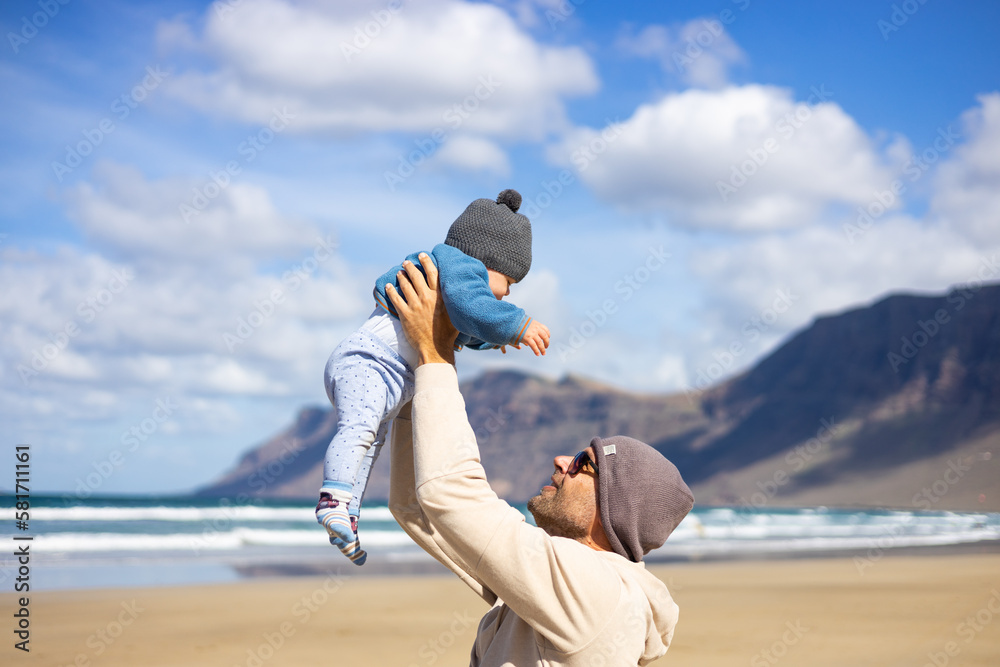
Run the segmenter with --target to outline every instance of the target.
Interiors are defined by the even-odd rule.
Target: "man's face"
[[[551,478],[552,484],[544,486],[539,494],[529,500],[527,508],[532,514],[537,525],[551,535],[573,539],[581,539],[589,534],[597,519],[597,477],[595,473],[582,469],[573,476],[566,473],[573,456],[558,456],[554,459],[555,471]],[[592,460],[596,460],[593,448],[588,446],[587,450]]]

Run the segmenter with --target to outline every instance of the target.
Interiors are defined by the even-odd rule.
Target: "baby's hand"
[[[540,323],[536,320],[532,320],[521,340],[521,343],[526,345],[532,349],[536,356],[544,356],[550,340],[550,331],[545,325]]]

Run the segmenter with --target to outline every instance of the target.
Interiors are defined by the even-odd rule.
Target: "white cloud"
[[[207,176],[202,180],[165,180],[150,182],[135,168],[104,162],[94,168],[94,183],[81,183],[69,192],[70,214],[86,235],[99,246],[126,258],[137,257],[169,261],[171,265],[184,264],[218,269],[235,263],[245,270],[245,262],[290,254],[306,246],[319,235],[318,231],[301,221],[287,219],[278,213],[264,190],[256,186],[232,181],[229,174],[217,175],[218,183]]]
[[[128,414],[137,397],[153,391],[159,397],[321,395],[322,365],[337,341],[360,323],[371,307],[369,280],[359,279],[341,254],[335,236],[281,216],[262,189],[233,184],[204,209],[202,227],[188,226],[177,216],[177,202],[191,184],[173,181],[150,181],[133,168],[103,165],[97,186],[81,185],[66,199],[75,220],[103,252],[87,252],[64,246],[52,255],[23,251],[13,246],[0,248],[0,282],[17,287],[0,293],[0,319],[11,324],[0,330],[1,389],[47,399],[4,408],[5,419],[38,417],[54,403],[62,417],[87,420],[98,406],[103,413]],[[130,397],[114,406],[104,399],[109,395]]]
[[[788,90],[768,86],[750,85],[715,91],[688,90],[639,107],[629,120],[598,130],[583,128],[569,136],[549,154],[574,166],[585,183],[600,197],[626,208],[666,213],[673,224],[690,228],[759,231],[792,228],[815,223],[822,218],[831,205],[865,204],[891,181],[890,154],[899,154],[894,148],[882,155],[862,129],[835,102],[821,100],[833,94],[819,87],[807,102],[796,102]]]
[[[174,395],[303,393],[320,386],[321,368],[335,343],[361,322],[369,309],[368,288],[333,267],[321,267],[296,282],[283,281],[280,276],[249,275],[235,282],[208,272],[181,271],[169,276],[137,269],[132,280],[117,294],[108,289],[109,279],[123,267],[94,257],[66,251],[59,258],[19,262],[8,252],[0,273],[5,282],[27,288],[9,291],[0,301],[0,312],[18,324],[2,331],[3,349],[0,355],[7,370],[1,382],[10,389],[60,397],[79,382],[94,390],[116,393],[167,387]],[[44,291],[36,292],[30,286],[44,283]]]
[[[894,292],[943,293],[948,287],[981,279],[1000,280],[996,258],[1000,252],[996,207],[1000,188],[1000,145],[997,131],[1000,126],[1000,95],[980,97],[980,105],[963,115],[963,133],[959,144],[949,126],[941,129],[935,155],[919,152],[915,157],[904,138],[886,149],[888,163],[903,167],[899,181],[912,191],[914,179],[925,178],[924,185],[930,185],[931,212],[922,218],[898,212],[899,200],[861,225],[857,210],[826,217],[825,223],[788,230],[767,230],[755,237],[729,235],[716,238],[712,245],[698,243],[686,257],[691,278],[698,284],[701,293],[694,317],[698,327],[674,346],[686,362],[682,369],[688,386],[703,386],[706,376],[711,382],[746,368],[775,347],[790,334],[809,325],[816,316],[863,306]],[[877,189],[873,183],[867,196],[855,201],[871,212]],[[906,172],[920,157],[927,162],[928,175]],[[735,357],[728,352],[735,343],[740,351]]]
[[[224,394],[254,394],[283,393],[287,391],[287,385],[282,382],[274,383],[263,373],[251,370],[232,359],[223,359],[213,366],[206,376],[205,381],[205,386]]]
[[[954,155],[940,166],[935,183],[936,193],[932,200],[931,214],[956,230],[960,230],[982,243],[1000,244],[1000,92],[979,96],[980,105],[963,114],[962,121],[964,142],[954,150]],[[941,154],[948,150],[949,131],[945,130],[936,137],[932,148]]]
[[[471,170],[485,172],[501,176],[509,176],[511,168],[507,155],[496,143],[480,137],[461,135],[450,139],[437,153],[435,158],[438,163]]]
[[[730,373],[758,360],[760,354],[773,348],[785,336],[808,325],[816,316],[863,306],[890,293],[907,292],[942,293],[948,286],[968,282],[1000,248],[1000,244],[985,248],[963,235],[904,216],[888,215],[851,243],[841,228],[815,227],[784,234],[773,234],[691,254],[691,272],[703,282],[706,294],[700,319],[705,333],[690,352],[691,370],[688,381],[693,384],[699,371],[706,369],[736,341],[747,350],[726,370]]]
[[[288,108],[295,116],[291,131],[426,131],[455,128],[497,137],[538,139],[566,125],[562,98],[595,92],[599,84],[591,59],[578,47],[548,47],[535,42],[506,12],[492,5],[451,0],[424,4],[408,3],[391,12],[386,6],[297,4],[281,0],[243,0],[238,9],[223,16],[209,8],[198,48],[216,61],[209,71],[188,71],[172,77],[163,85],[173,96],[196,108],[253,123],[266,123],[275,108]],[[161,41],[182,47],[190,41],[175,21],[161,27]]]
[[[706,88],[721,88],[729,82],[729,68],[746,61],[746,55],[726,31],[722,23],[715,19],[702,18],[673,26],[651,25],[634,34],[628,29],[618,38],[618,48],[627,54],[658,60],[664,70],[688,85]]]
[[[51,256],[22,251],[15,246],[0,248],[0,283],[14,287],[0,293],[0,418],[13,436],[35,444],[52,459],[49,472],[39,482],[42,488],[73,488],[70,482],[119,443],[120,434],[148,416],[159,398],[178,405],[175,416],[129,460],[129,473],[100,488],[107,490],[127,479],[146,480],[130,490],[167,490],[204,481],[228,465],[245,447],[284,426],[302,404],[323,401],[322,368],[334,345],[360,323],[371,308],[370,281],[358,278],[339,254],[312,266],[313,248],[307,245],[294,261],[276,260],[270,273],[257,273],[249,263],[245,275],[234,274],[232,265],[220,271],[212,261],[171,263],[136,252],[126,265],[91,252],[64,247]],[[167,466],[143,463],[158,446],[185,447],[193,443],[211,445],[211,451]],[[141,218],[127,202],[111,198],[106,205]],[[297,283],[281,280],[285,269],[301,272]],[[238,330],[240,320],[254,322],[245,341]],[[235,335],[240,341],[230,352],[222,335]],[[125,286],[111,282],[116,272],[130,277]],[[281,303],[266,302],[279,290]],[[183,433],[181,440],[171,440],[171,432]]]
[[[563,29],[571,22],[575,22],[577,5],[582,4],[583,0],[578,0],[574,2],[570,0],[497,0],[496,4],[505,7],[516,19],[521,25],[536,29],[544,26],[551,30]]]

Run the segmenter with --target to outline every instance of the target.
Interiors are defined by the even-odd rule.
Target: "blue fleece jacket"
[[[456,343],[457,347],[464,346],[479,350],[519,344],[531,320],[524,310],[509,302],[497,299],[489,288],[489,277],[486,266],[480,261],[449,245],[437,244],[429,254],[439,271],[439,284],[449,316],[460,333]],[[386,285],[391,284],[398,289],[397,274],[403,268],[401,263],[384,274],[375,282],[374,299],[394,316],[399,317],[385,293]],[[410,254],[406,259],[421,269],[418,253]]]

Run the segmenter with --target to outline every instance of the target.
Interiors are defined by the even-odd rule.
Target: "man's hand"
[[[418,366],[427,363],[454,363],[454,344],[459,332],[452,324],[438,289],[438,269],[426,253],[420,253],[419,258],[426,275],[426,280],[418,268],[409,261],[403,263],[404,270],[397,275],[401,295],[390,284],[386,286],[386,294],[398,313],[405,335],[419,355]]]

